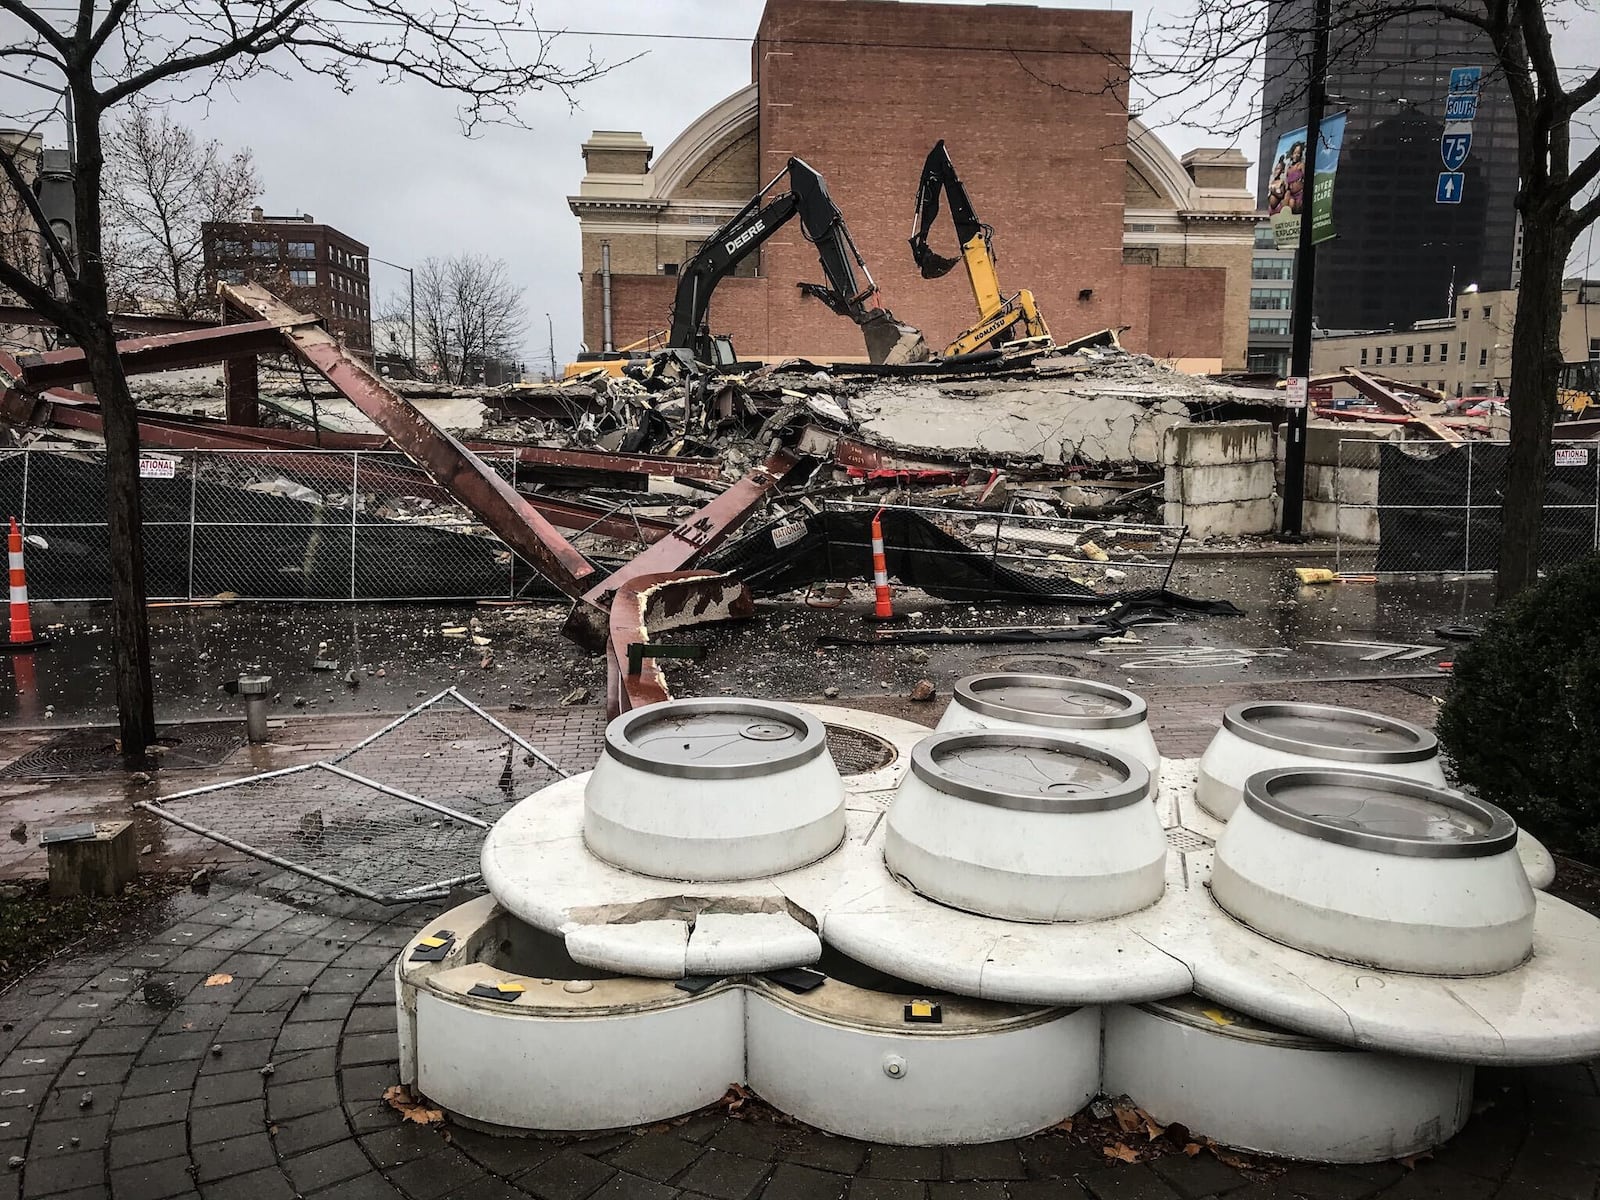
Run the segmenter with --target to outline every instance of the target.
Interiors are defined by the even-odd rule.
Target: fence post
[[[359,451],[351,451],[350,530],[349,585],[350,598],[353,602],[357,598],[356,591],[357,567],[357,517],[359,470]]]
[[[1345,565],[1342,552],[1342,494],[1343,472],[1343,447],[1346,439],[1340,438],[1337,442],[1335,468],[1333,482],[1332,506],[1335,529],[1335,552],[1336,572],[1343,572]]]
[[[191,485],[188,540],[187,599],[195,600],[194,570],[197,527],[197,485],[198,463],[193,453],[188,456],[188,462]]]
[[[1471,535],[1473,516],[1473,443],[1467,442],[1465,446],[1467,457],[1465,508],[1465,524],[1463,573],[1472,573],[1471,547]],[[1502,511],[1502,537],[1503,535],[1503,509]]]

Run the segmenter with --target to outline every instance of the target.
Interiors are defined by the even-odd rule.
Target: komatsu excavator
[[[979,312],[979,320],[952,340],[942,352],[945,359],[975,351],[987,345],[999,348],[1032,341],[1044,346],[1052,345],[1050,334],[1031,291],[1023,290],[1006,297],[1000,289],[992,240],[993,229],[977,219],[969,198],[941,138],[927,156],[916,195],[913,231],[910,243],[916,264],[925,280],[941,277],[964,261]],[[960,247],[960,258],[942,257],[929,247],[927,237],[939,211],[941,191],[947,196]]]
[[[602,366],[616,374],[629,356],[648,359],[663,354],[687,354],[705,365],[728,366],[735,358],[728,338],[712,336],[707,324],[709,306],[717,284],[791,219],[799,217],[805,238],[817,247],[826,282],[797,284],[804,293],[822,301],[834,312],[852,319],[862,330],[871,363],[902,363],[922,361],[930,355],[919,331],[896,320],[891,312],[875,304],[878,289],[819,173],[799,158],[790,157],[784,170],[711,236],[679,272],[665,349],[640,354],[632,346],[611,354],[586,354],[566,369],[568,375]],[[786,177],[788,190],[774,192]]]

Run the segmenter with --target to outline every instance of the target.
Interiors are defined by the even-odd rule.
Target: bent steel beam
[[[755,469],[676,526],[667,534],[605,579],[584,592],[562,628],[566,636],[595,653],[606,645],[607,630],[601,615],[624,584],[642,577],[684,570],[727,539],[769,492],[780,486],[784,477],[798,462],[787,450],[778,450],[759,468]]]
[[[200,365],[245,354],[282,348],[283,325],[279,322],[257,321],[118,341],[117,350],[125,374],[132,375]],[[91,374],[82,348],[73,348],[19,356],[23,380],[29,387],[41,390],[88,380]],[[293,313],[294,323],[307,324],[317,321],[315,317]]]
[[[639,575],[619,585],[610,605],[606,648],[607,664],[607,719],[635,708],[672,698],[654,657],[641,657],[637,670],[630,670],[629,646],[648,645],[651,632],[726,620],[745,619],[754,615],[754,603],[746,585],[734,576],[706,571],[680,571]]]
[[[332,335],[258,285],[220,286],[223,302],[241,313],[278,327],[290,348],[370,419],[406,454],[478,516],[486,526],[565,594],[581,598],[591,586],[595,568],[501,476],[395,392],[336,341]]]

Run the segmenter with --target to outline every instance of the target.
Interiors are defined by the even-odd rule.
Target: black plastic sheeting
[[[1481,441],[1415,455],[1390,442],[1379,446],[1378,512],[1379,534],[1375,570],[1382,572],[1487,572],[1498,568],[1501,540],[1501,503],[1509,473],[1510,447]],[[1555,568],[1592,553],[1596,547],[1597,508],[1600,504],[1595,449],[1584,448],[1582,464],[1551,466],[1546,487],[1540,558],[1544,568]]]
[[[955,601],[1000,601],[1088,606],[1143,604],[1198,615],[1239,615],[1240,611],[1228,602],[1196,600],[1160,589],[1140,588],[1114,594],[1100,593],[1064,577],[1037,578],[997,562],[988,552],[974,549],[919,514],[902,509],[882,509],[886,567],[890,576],[937,598]],[[862,551],[870,542],[871,510],[834,510],[767,524],[721,549],[706,563],[710,568],[736,574],[758,595],[772,595],[824,581],[841,582],[870,578],[870,555]]]
[[[1108,603],[1108,598],[1066,579],[1036,579],[995,561],[989,553],[972,548],[916,513],[887,507],[882,513],[886,563],[889,575],[938,598],[958,601],[989,600],[1092,604]],[[872,512],[864,510],[828,510],[805,517],[771,523],[721,548],[705,565],[737,575],[758,595],[776,594],[824,581],[842,582],[870,578],[870,527]]]

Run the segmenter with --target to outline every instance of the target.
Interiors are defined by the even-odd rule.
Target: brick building
[[[596,131],[583,146],[587,172],[570,206],[581,224],[584,339],[593,350],[603,347],[602,246],[610,250],[613,343],[621,346],[667,326],[678,267],[715,229],[798,155],[822,173],[891,309],[938,346],[975,321],[976,311],[964,272],[922,280],[907,248],[916,182],[929,147],[944,137],[980,218],[993,227],[1003,287],[1032,288],[1058,340],[1110,326],[1123,328],[1125,345],[1201,371],[1245,366],[1255,202],[1245,183],[1249,161],[1237,150],[1196,150],[1180,160],[1129,112],[1122,67],[1130,55],[1132,17],[1128,12],[848,0],[768,0],[753,45],[753,82],[697,118],[658,158],[639,132]],[[793,285],[821,278],[817,257],[795,222],[777,233],[718,290],[710,313],[713,331],[731,334],[742,357],[862,358],[860,333]],[[931,240],[939,253],[955,254],[949,219],[942,215]]]
[[[248,222],[207,222],[203,227],[204,264],[209,282],[259,282],[295,306],[322,315],[331,331],[351,349],[370,359],[373,349],[368,270],[368,247],[329,225],[315,223],[310,215],[288,217],[268,216],[255,207]]]

